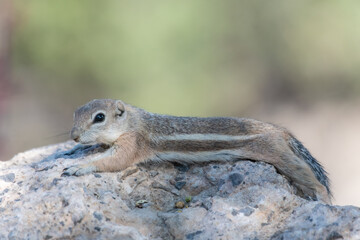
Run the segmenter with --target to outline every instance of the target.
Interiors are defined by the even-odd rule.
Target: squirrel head
[[[71,131],[71,138],[75,141],[85,145],[90,145],[99,143],[102,144],[112,145],[121,135],[127,131],[128,127],[128,113],[126,104],[119,100],[105,99],[96,99],[87,103],[76,110],[74,114],[74,125]]]

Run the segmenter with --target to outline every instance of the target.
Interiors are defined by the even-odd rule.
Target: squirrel
[[[77,109],[74,114],[74,125],[71,131],[71,138],[82,145],[106,144],[109,148],[95,157],[87,164],[72,166],[64,169],[63,176],[79,176],[94,172],[108,172],[121,171],[134,164],[147,161],[182,161],[188,163],[196,163],[214,161],[226,161],[243,160],[262,161],[272,165],[293,184],[302,196],[309,199],[322,201],[331,205],[331,193],[329,179],[323,167],[295,137],[285,129],[272,124],[245,118],[223,117],[210,117],[206,118],[194,117],[183,117],[155,114],[127,104],[120,100],[104,99],[95,99]]]

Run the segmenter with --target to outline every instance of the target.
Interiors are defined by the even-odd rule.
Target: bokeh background
[[[236,116],[249,117],[278,124],[291,130],[325,166],[331,176],[336,204],[352,204],[360,206],[360,170],[359,155],[360,113],[359,109],[360,97],[360,1],[242,1],[238,0],[220,1],[210,0],[188,1],[131,1],[63,0],[59,1],[37,0],[0,0],[0,160],[7,160],[17,153],[32,148],[68,140],[68,133],[72,125],[72,113],[79,106],[94,98],[112,98],[119,99],[154,112],[166,114],[198,116]]]

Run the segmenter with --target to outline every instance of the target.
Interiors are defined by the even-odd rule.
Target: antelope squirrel
[[[305,197],[330,203],[331,195],[329,180],[326,172],[321,165],[310,153],[293,135],[283,128],[270,124],[251,119],[223,117],[200,118],[196,117],[180,117],[156,114],[134,107],[119,100],[101,99],[91,101],[76,110],[74,114],[74,125],[71,131],[71,138],[82,145],[105,144],[109,146],[107,150],[91,160],[89,164],[71,166],[64,169],[63,175],[68,176],[73,175],[78,176],[94,172],[109,172],[122,170],[134,164],[146,161],[183,161],[189,163],[216,161],[246,160],[261,161],[271,164],[282,174],[288,178]]]

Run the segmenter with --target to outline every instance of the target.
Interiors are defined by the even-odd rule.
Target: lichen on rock
[[[360,209],[352,206],[331,206],[319,202],[306,200],[296,195],[295,190],[282,175],[278,174],[273,166],[260,162],[242,161],[226,163],[209,162],[205,164],[187,165],[168,163],[146,163],[137,165],[116,173],[98,173],[77,177],[61,177],[63,169],[72,165],[86,162],[90,155],[95,155],[102,150],[101,145],[70,151],[75,145],[70,142],[60,144],[35,149],[16,155],[12,160],[0,163],[0,239],[55,239],[59,238],[80,239],[301,239],[360,239]],[[178,202],[184,202],[183,208],[175,208]]]

